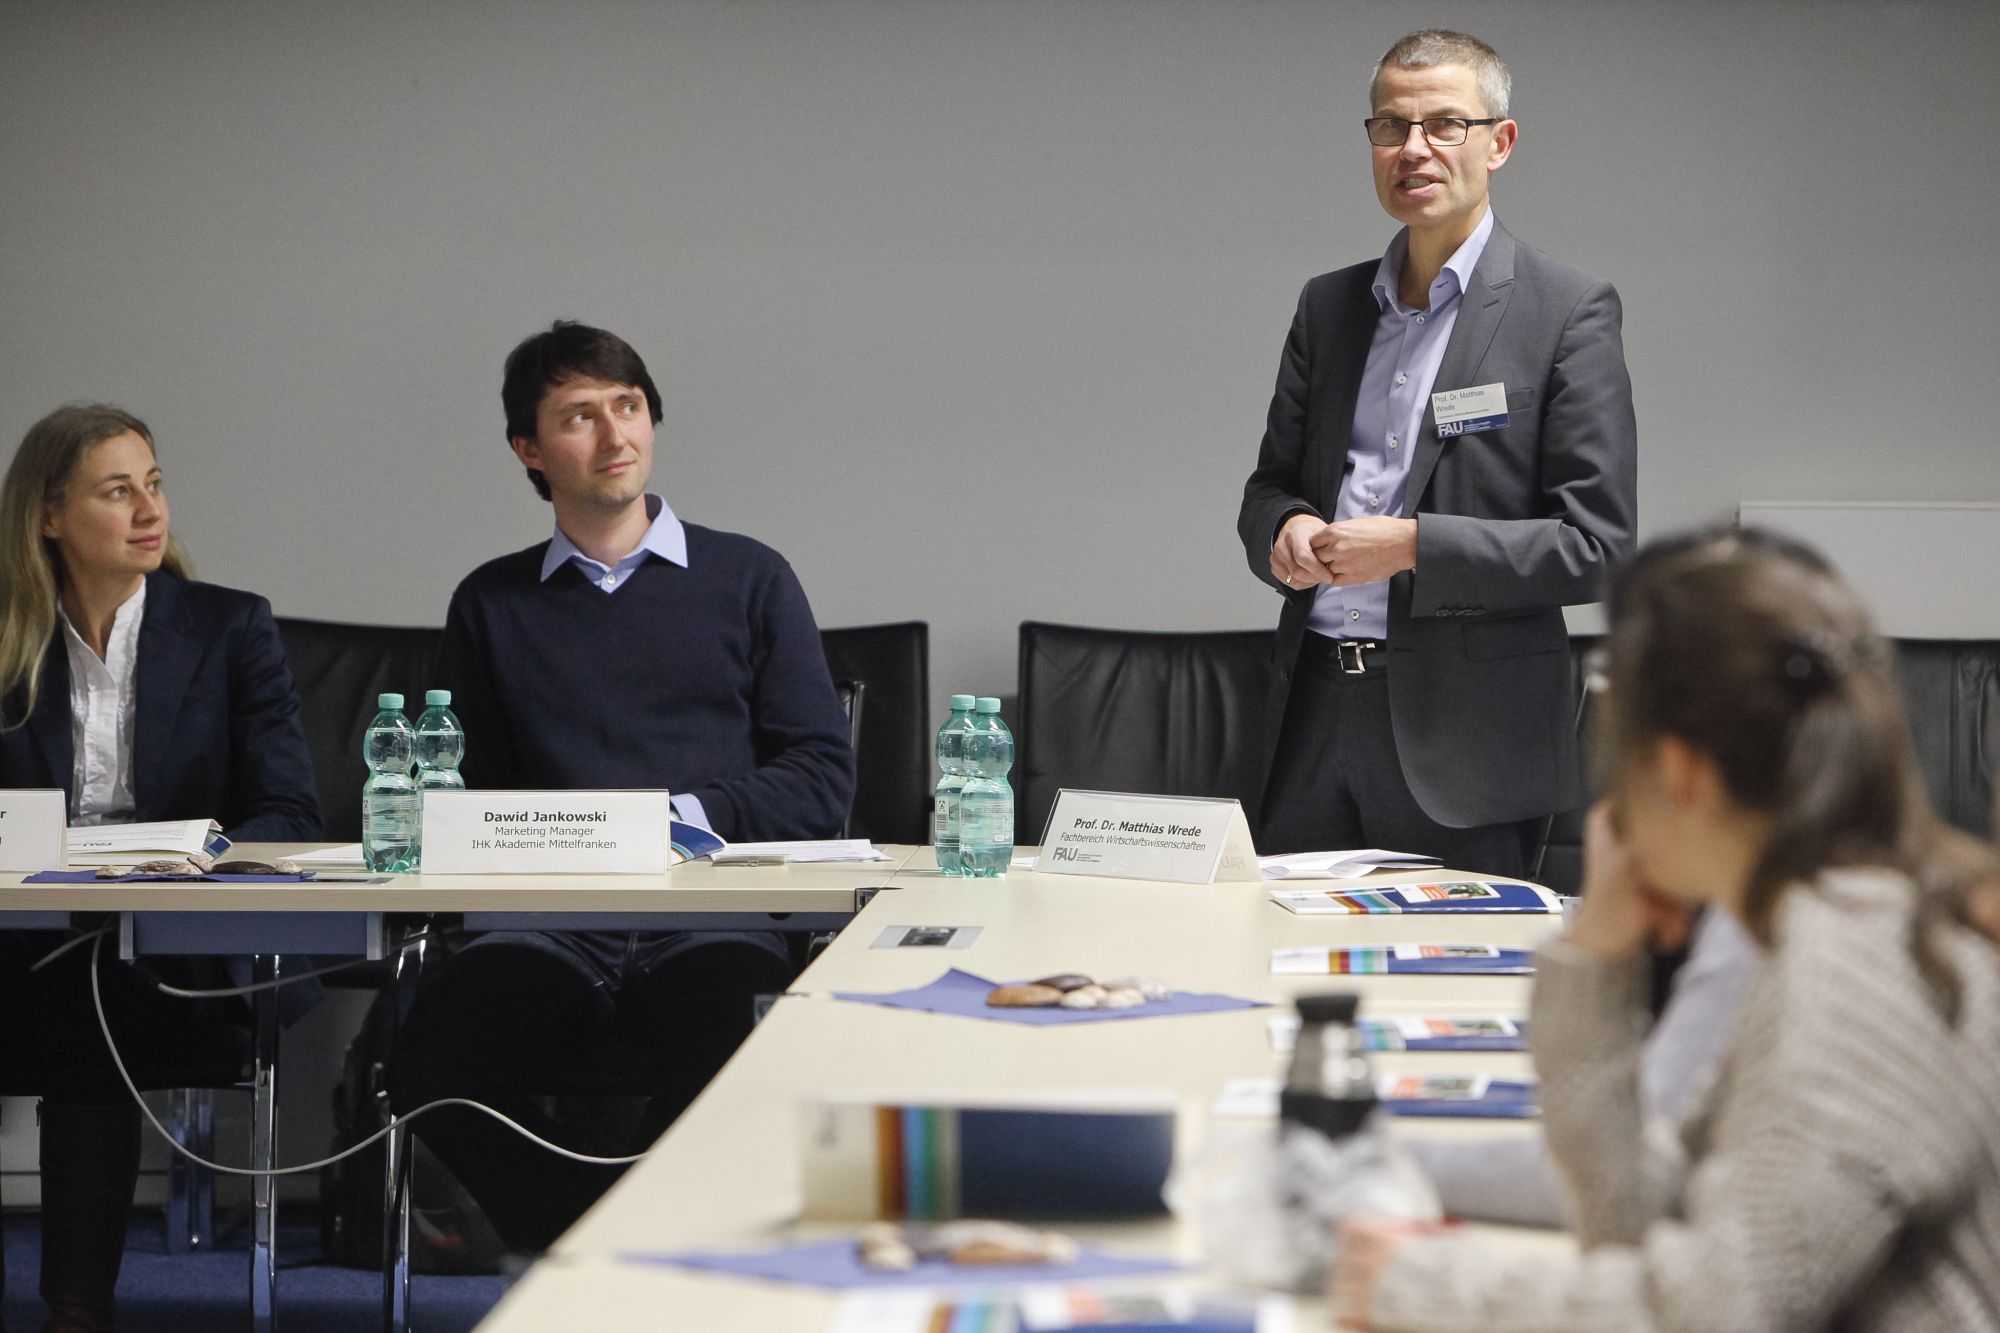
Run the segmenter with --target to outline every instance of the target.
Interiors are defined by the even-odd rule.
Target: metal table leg
[[[277,989],[258,990],[253,997],[252,1167],[268,1171],[275,1163],[277,1115],[277,1081],[280,1033]],[[253,1208],[250,1253],[250,1312],[254,1333],[273,1333],[276,1289],[275,1244],[276,1218],[274,1176],[253,1176]],[[254,959],[254,979],[260,983],[276,980],[282,973],[282,956],[261,954]]]
[[[410,1326],[410,1286],[409,1243],[413,1145],[408,1124],[392,1118],[393,1130],[385,1137],[384,1256],[383,1326],[387,1333],[408,1333]],[[398,953],[393,978],[394,1029],[391,1050],[414,1001],[428,945],[419,943]]]

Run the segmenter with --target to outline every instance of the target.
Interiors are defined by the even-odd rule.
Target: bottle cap
[[[427,706],[450,706],[452,699],[451,691],[442,689],[431,689],[426,692],[425,701]]]
[[[976,701],[976,711],[981,714],[999,714],[1001,705],[998,697],[979,697]]]
[[[385,711],[402,709],[405,702],[404,696],[400,693],[390,693],[386,692],[378,695],[378,709]]]
[[[975,705],[975,697],[967,694],[955,694],[950,697],[950,707],[952,711],[971,711]]]
[[[1351,991],[1301,995],[1296,997],[1296,1004],[1302,1022],[1315,1024],[1332,1023],[1353,1026],[1357,1015],[1359,996]]]

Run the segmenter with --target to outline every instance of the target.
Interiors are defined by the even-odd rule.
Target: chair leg
[[[169,1153],[167,1176],[168,1196],[165,1213],[165,1243],[168,1254],[208,1250],[214,1247],[214,1174],[207,1168],[189,1160],[178,1153]],[[214,1139],[214,1094],[210,1088],[180,1088],[169,1093],[167,1123],[175,1142],[198,1156],[212,1160]]]

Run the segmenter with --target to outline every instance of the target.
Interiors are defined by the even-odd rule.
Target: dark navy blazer
[[[313,767],[300,719],[300,705],[268,602],[260,596],[215,585],[190,582],[163,571],[149,574],[137,649],[133,785],[136,821],[215,818],[233,841],[309,841],[322,836]],[[71,799],[74,767],[67,653],[59,632],[45,654],[37,707],[25,725],[0,731],[0,788],[62,788]],[[18,689],[7,698],[6,722],[20,718],[26,691]]]

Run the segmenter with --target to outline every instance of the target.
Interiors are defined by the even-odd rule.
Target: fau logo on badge
[[[1439,423],[1436,428],[1436,433],[1439,438],[1454,437],[1463,434],[1466,422],[1461,421]]]

